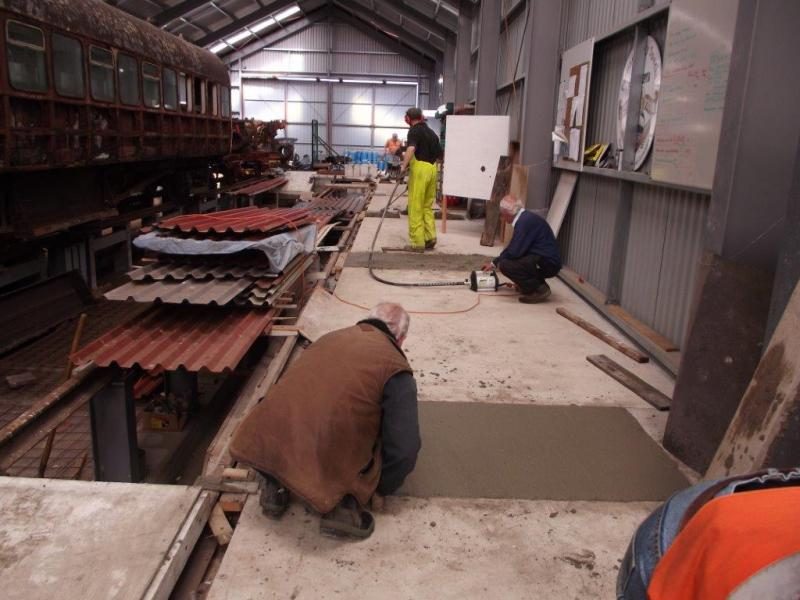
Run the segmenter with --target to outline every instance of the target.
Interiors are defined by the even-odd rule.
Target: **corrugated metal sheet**
[[[592,75],[587,136],[586,141],[587,145],[594,143],[613,143],[616,149],[617,109],[620,85],[625,64],[629,53],[633,45],[634,32],[628,32],[596,45],[595,50],[595,59],[592,69]]]
[[[522,121],[522,110],[524,98],[524,79],[516,83],[516,87],[508,88],[496,95],[496,114],[501,115],[509,114],[510,119],[510,136],[512,140],[520,140]]]
[[[309,211],[304,209],[269,209],[253,207],[234,209],[208,214],[194,214],[177,216],[160,222],[157,227],[162,230],[176,230],[188,233],[239,233],[256,232],[265,233],[288,226],[295,227],[308,221]]]
[[[199,264],[195,262],[154,263],[137,268],[128,273],[128,277],[134,281],[142,281],[151,280],[160,281],[165,280],[182,281],[186,279],[194,279],[198,280],[213,279],[266,278],[275,277],[270,271],[268,264],[261,266],[243,266],[236,264],[208,264],[204,256],[203,263]],[[241,262],[241,257],[237,257],[237,262]]]
[[[326,103],[328,98],[328,83],[320,82],[316,83],[308,82],[286,81],[286,97],[288,101],[310,102],[317,103]]]
[[[313,73],[341,75],[363,75],[394,74],[415,76],[428,74],[419,64],[398,54],[387,44],[382,44],[347,24],[339,23],[318,23],[274,45],[268,50],[256,53],[244,59],[241,64],[246,77],[247,72]],[[327,53],[331,46],[334,52],[332,56]]]
[[[603,34],[627,20],[634,17],[638,13],[639,5],[639,0],[568,0],[563,3],[562,17],[561,44],[562,49],[566,49],[581,43],[590,37]]]
[[[123,368],[131,368],[137,365],[146,370],[161,369],[171,371],[184,368],[191,372],[209,371],[216,374],[233,370],[258,337],[265,333],[270,326],[275,312],[196,306],[160,306],[110,331],[72,356],[72,360],[80,365],[91,361],[104,368],[115,364]]]
[[[105,298],[109,300],[130,301],[145,303],[158,302],[166,304],[180,304],[224,306],[253,285],[253,280],[243,278],[241,279],[209,279],[205,280],[187,279],[180,281],[169,280],[155,281],[135,281],[129,282],[106,293]]]
[[[507,30],[501,27],[500,41],[498,49],[498,67],[496,84],[500,87],[524,76],[527,68],[529,35],[522,36],[525,28],[526,11],[521,11],[513,20],[509,21]]]
[[[372,147],[372,129],[368,127],[333,126],[333,144],[344,147],[358,146],[361,147]]]

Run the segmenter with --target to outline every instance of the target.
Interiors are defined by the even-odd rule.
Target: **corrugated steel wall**
[[[708,194],[692,193],[668,187],[634,183],[632,210],[620,301],[621,306],[640,320],[678,344],[682,343],[685,337],[695,276],[702,249],[702,237],[710,199]],[[621,187],[620,181],[584,172],[580,176],[567,217],[559,237],[565,263],[601,291],[608,293],[611,253]],[[615,142],[618,94],[623,68],[633,43],[633,31],[627,31],[597,42],[593,64],[587,142]],[[564,3],[561,28],[561,47],[566,50],[590,37],[603,34],[636,16],[640,0],[609,0],[598,2],[587,0],[570,0]],[[650,32],[663,48],[667,19],[663,14],[649,21]],[[647,173],[650,165],[646,162],[640,172]]]
[[[404,135],[403,115],[406,109],[416,104],[427,108],[430,72],[348,24],[335,22],[314,24],[292,36],[233,65],[232,72],[234,110],[239,110],[239,90],[243,91],[245,117],[265,120],[284,119],[288,121],[285,136],[297,138],[296,152],[302,156],[311,152],[311,120],[319,120],[321,135],[338,151],[379,149],[394,131]],[[386,79],[387,85],[271,80],[265,79],[271,75],[295,77],[308,76]],[[416,82],[416,85],[392,85],[392,81]],[[330,93],[331,127],[327,126]],[[241,88],[239,72],[241,66]]]

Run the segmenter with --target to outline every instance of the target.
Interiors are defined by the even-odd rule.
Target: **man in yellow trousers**
[[[426,124],[421,109],[414,107],[406,110],[405,121],[410,127],[407,137],[407,149],[404,155],[401,173],[410,170],[408,188],[409,245],[404,250],[421,253],[428,249],[434,249],[437,240],[433,208],[436,195],[437,168],[435,163],[441,159],[443,154],[439,138]]]

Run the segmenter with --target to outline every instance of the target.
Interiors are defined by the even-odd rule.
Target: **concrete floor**
[[[211,598],[495,598],[612,598],[617,565],[636,526],[655,507],[655,503],[563,502],[510,499],[389,498],[386,513],[377,515],[376,533],[364,543],[345,543],[319,537],[316,517],[298,506],[280,523],[262,518],[255,502],[248,502],[211,591]],[[654,364],[638,365],[554,312],[561,305],[620,338],[624,338],[560,281],[552,280],[553,300],[541,305],[522,305],[511,295],[479,295],[462,288],[435,289],[390,287],[373,281],[364,267],[345,267],[333,297],[322,291],[312,300],[299,324],[316,334],[351,324],[365,316],[365,308],[385,299],[402,303],[413,315],[406,351],[417,376],[420,400],[624,407],[655,441],[661,439],[667,417],[584,360],[587,355],[605,353],[670,396],[675,382],[667,372]],[[440,234],[436,254],[454,257],[472,254],[495,256],[501,248],[483,248],[478,243],[483,221],[448,222],[448,234]],[[392,280],[463,279],[465,271],[393,269],[379,272]],[[405,244],[407,221],[403,218],[385,221],[377,246]],[[354,253],[369,249],[378,219],[367,218],[355,242]],[[581,440],[564,440],[565,448]]]

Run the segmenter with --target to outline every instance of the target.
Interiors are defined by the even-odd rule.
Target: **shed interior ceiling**
[[[110,4],[197,44],[210,49],[214,47],[220,56],[254,41],[288,23],[306,18],[313,12],[325,9],[330,3],[320,0],[105,0]],[[457,32],[459,9],[456,0],[354,0],[354,4],[363,19],[389,38],[395,39],[402,34],[410,43],[421,42],[438,51],[443,50],[446,35]],[[280,19],[280,23],[272,22],[271,17],[298,6],[300,11]],[[478,0],[468,0],[476,4]]]

